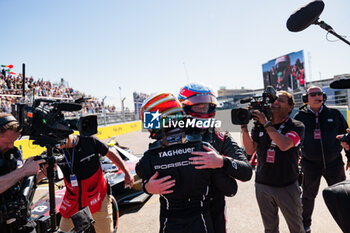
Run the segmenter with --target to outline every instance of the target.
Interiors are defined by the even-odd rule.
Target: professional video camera
[[[44,99],[36,99],[32,106],[25,104],[20,104],[12,105],[12,113],[23,127],[22,136],[28,135],[30,140],[34,140],[34,144],[37,144],[41,146],[54,145],[65,142],[64,141],[67,137],[75,131],[72,130],[79,130],[80,135],[88,136],[97,133],[97,116],[93,115],[82,117],[79,119],[65,120],[62,111],[78,111],[83,107],[77,103],[68,103]]]
[[[258,110],[261,112],[263,112],[268,119],[269,120],[271,119],[271,115],[270,108],[271,104],[277,99],[275,89],[271,86],[267,86],[266,90],[264,91],[262,96],[258,96],[245,98],[240,100],[240,104],[249,103],[249,105],[248,109],[243,108],[233,109],[232,108],[231,115],[231,119],[233,124],[238,125],[244,125],[249,123],[249,122],[252,118],[251,110]]]
[[[7,222],[9,229],[15,229],[20,230],[22,226],[28,223],[28,216],[30,216],[30,207],[29,203],[31,203],[34,196],[34,192],[36,185],[36,180],[34,176],[30,176],[25,179],[20,186],[20,190],[16,190],[16,187],[10,190],[6,193],[12,196],[11,201],[5,202],[1,208],[1,212],[0,216],[2,217],[1,222]]]
[[[13,229],[18,230],[27,223],[30,212],[30,207],[29,203],[31,203],[34,195],[34,190],[36,185],[36,181],[34,176],[30,176],[12,186],[0,195],[0,223],[6,223],[8,229]],[[1,176],[11,172],[15,170],[17,166],[17,161],[21,156],[20,151],[14,148],[12,148],[3,155],[0,160],[0,166]]]

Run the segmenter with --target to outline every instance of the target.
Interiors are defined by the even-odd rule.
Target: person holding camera
[[[21,152],[14,146],[14,142],[19,138],[21,132],[21,128],[16,118],[9,114],[5,113],[0,113],[0,190],[0,232],[6,233],[9,232],[35,232],[35,224],[32,222],[27,223],[28,216],[18,216],[17,214],[20,210],[16,204],[22,197],[21,194],[21,188],[25,177],[37,175],[37,180],[41,180],[45,176],[44,171],[40,168],[40,164],[44,163],[46,160],[40,160],[34,161],[34,157],[28,158],[22,166],[22,157]]]
[[[160,232],[167,233],[173,232],[190,233],[194,232],[199,233],[211,233],[215,232],[209,210],[209,194],[214,186],[222,195],[233,196],[237,190],[237,185],[235,180],[225,174],[223,168],[211,169],[202,163],[193,163],[192,157],[198,158],[199,162],[209,151],[218,154],[214,148],[208,143],[202,140],[201,130],[197,128],[185,127],[189,119],[185,117],[181,104],[176,97],[169,93],[158,93],[152,95],[144,101],[141,110],[141,117],[144,122],[146,113],[159,114],[161,125],[159,129],[150,129],[151,137],[157,141],[150,144],[148,149],[140,160],[136,166],[136,172],[143,180],[144,190],[147,192],[160,194]],[[165,127],[169,122],[173,123],[171,127]],[[200,169],[196,169],[195,165],[202,165]]]
[[[326,97],[321,88],[316,86],[313,86],[307,89],[307,105],[301,108],[299,112],[293,118],[304,123],[305,127],[305,139],[302,145],[302,157],[301,164],[304,175],[302,200],[303,206],[303,222],[306,232],[310,232],[311,220],[315,199],[317,195],[322,175],[326,179],[328,186],[330,186],[346,179],[344,168],[344,164],[341,153],[342,147],[340,142],[335,136],[346,133],[347,123],[340,111],[336,109],[328,108],[325,104]],[[346,151],[346,155],[348,159],[347,168],[349,167],[350,151]]]
[[[250,134],[246,125],[242,125],[243,144],[246,150],[247,154],[252,154],[256,151],[258,160],[256,172],[255,184],[256,196],[266,233],[279,232],[279,224],[278,209],[280,209],[286,220],[290,232],[295,233],[299,233],[304,232],[302,221],[302,209],[300,197],[301,191],[298,182],[298,159],[300,146],[304,136],[304,124],[289,117],[295,104],[292,94],[285,91],[277,91],[277,99],[271,106],[271,120],[269,121],[264,114],[258,110],[252,110],[252,117],[257,121]]]
[[[133,186],[134,182],[134,177],[133,177],[120,156],[96,137],[92,136],[86,136],[70,135],[64,145],[60,147],[64,155],[65,159],[58,163],[63,173],[66,190],[60,210],[62,216],[60,224],[60,230],[67,232],[73,228],[73,223],[70,217],[88,205],[95,221],[94,227],[97,233],[109,233],[113,232],[113,223],[111,197],[110,189],[103,173],[100,162],[100,156],[106,156],[125,173],[125,185]]]

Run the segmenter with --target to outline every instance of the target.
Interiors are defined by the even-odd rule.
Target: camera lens
[[[251,114],[249,110],[241,108],[237,109],[233,109],[231,112],[231,119],[233,124],[239,125],[248,124],[250,119],[251,119]]]

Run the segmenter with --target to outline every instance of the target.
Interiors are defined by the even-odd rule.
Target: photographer
[[[60,224],[60,230],[67,232],[73,228],[73,223],[70,217],[83,208],[89,206],[92,216],[95,221],[94,227],[97,233],[109,233],[113,232],[112,204],[110,198],[110,189],[104,176],[99,159],[100,156],[106,156],[125,173],[125,186],[129,185],[131,189],[134,183],[134,179],[123,161],[118,154],[117,154],[97,138],[92,136],[87,136],[69,135],[67,142],[61,148],[65,158],[62,162],[58,163],[63,173],[66,190],[60,210],[62,216]]]
[[[265,232],[279,232],[278,227],[279,223],[278,208],[281,210],[286,220],[290,232],[295,233],[299,233],[304,232],[301,213],[302,209],[300,197],[301,190],[298,185],[298,154],[300,146],[304,136],[304,125],[300,122],[289,118],[295,104],[292,94],[285,91],[279,91],[277,94],[277,99],[271,106],[271,111],[272,117],[270,122],[263,113],[257,110],[252,110],[253,118],[260,123],[255,125],[250,135],[246,125],[242,125],[243,144],[248,154],[257,153],[258,162],[256,172],[255,186],[256,190],[256,196],[265,229]]]
[[[307,103],[293,118],[304,123],[305,127],[305,139],[302,145],[302,157],[301,164],[304,175],[302,200],[303,208],[303,222],[306,232],[310,232],[311,220],[315,199],[317,195],[320,183],[322,175],[326,180],[329,187],[330,186],[341,181],[345,180],[344,164],[341,153],[342,148],[340,142],[336,138],[337,135],[346,133],[347,123],[340,111],[336,109],[328,108],[325,104],[326,97],[321,88],[316,86],[313,86],[307,89]],[[350,159],[350,152],[346,152],[346,156]],[[349,161],[347,167],[349,166]]]
[[[11,114],[0,113],[0,156],[1,154],[0,163],[0,204],[1,208],[0,213],[0,231],[5,233],[8,232],[35,232],[35,225],[32,223],[27,223],[23,222],[23,226],[18,223],[20,220],[16,219],[20,217],[26,220],[28,216],[16,216],[14,222],[13,221],[14,216],[9,213],[17,212],[18,208],[14,209],[8,208],[7,204],[16,202],[20,196],[20,189],[23,179],[28,176],[37,175],[38,180],[42,179],[45,176],[40,168],[41,163],[45,162],[45,160],[34,161],[32,157],[27,159],[23,165],[18,168],[18,164],[22,163],[22,157],[21,153],[14,145],[14,143],[20,135],[21,127],[15,118]],[[9,222],[13,222],[10,225]]]
[[[215,233],[209,209],[209,194],[214,186],[222,195],[233,196],[237,190],[237,185],[235,180],[225,174],[223,169],[209,169],[203,165],[202,169],[196,169],[195,165],[202,165],[203,163],[192,162],[191,158],[195,158],[201,160],[209,151],[216,154],[221,157],[210,144],[202,141],[202,137],[198,128],[180,128],[180,125],[186,125],[187,118],[185,117],[181,104],[172,94],[164,93],[151,95],[143,104],[141,110],[141,117],[144,122],[145,119],[144,114],[151,112],[159,113],[162,126],[158,129],[150,129],[151,138],[156,139],[155,143],[150,144],[149,148],[136,166],[136,172],[143,179],[144,189],[148,192],[160,194],[160,203],[161,207],[160,216],[160,232],[203,233]],[[176,122],[178,127],[163,127],[163,122]]]

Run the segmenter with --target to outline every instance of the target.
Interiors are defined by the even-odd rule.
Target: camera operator
[[[198,128],[188,129],[182,129],[174,126],[169,128],[151,129],[151,138],[156,139],[154,143],[150,144],[149,148],[136,166],[136,172],[143,180],[145,191],[153,193],[160,194],[160,203],[161,207],[160,216],[160,232],[203,233],[205,232],[210,233],[215,232],[209,210],[209,194],[213,186],[223,195],[232,196],[236,193],[237,187],[236,181],[229,176],[225,174],[222,168],[214,169],[210,169],[200,160],[208,154],[206,153],[216,154],[223,164],[223,159],[210,144],[203,141]],[[184,116],[184,112],[180,103],[172,94],[167,93],[153,94],[144,102],[141,111],[141,117],[144,121],[144,114],[148,112],[157,112],[161,114],[160,118],[162,122],[177,122],[179,126],[187,120]],[[191,158],[200,159],[193,163]],[[196,169],[194,164],[199,165],[200,169]]]
[[[263,113],[257,110],[252,110],[253,118],[261,124],[255,124],[250,135],[248,131],[247,125],[242,125],[243,141],[247,154],[257,153],[258,162],[256,172],[255,184],[256,196],[265,229],[265,232],[279,232],[278,227],[279,223],[278,208],[281,210],[286,220],[290,232],[295,233],[299,233],[304,232],[301,213],[302,209],[300,197],[301,191],[298,182],[298,160],[300,145],[304,135],[304,125],[300,122],[290,118],[295,103],[292,95],[285,91],[277,91],[277,99],[271,106],[271,111],[272,117],[270,122]]]
[[[89,206],[92,216],[95,221],[94,227],[97,233],[109,233],[113,232],[113,214],[111,201],[110,197],[111,193],[101,167],[99,156],[106,156],[125,173],[125,186],[133,187],[134,179],[123,161],[118,154],[117,154],[97,138],[93,136],[87,136],[69,135],[66,145],[60,146],[66,159],[58,164],[63,172],[66,190],[60,210],[62,216],[60,224],[60,230],[67,232],[73,228],[73,223],[70,217],[83,208]]]
[[[21,153],[14,145],[14,143],[20,135],[21,128],[17,120],[12,115],[4,113],[0,113],[0,156],[1,154],[0,163],[0,204],[1,208],[0,213],[0,231],[5,233],[8,232],[35,232],[35,224],[30,222],[24,225],[20,226],[16,223],[20,220],[15,220],[13,223],[9,224],[10,220],[10,213],[17,211],[18,209],[12,209],[8,208],[7,203],[16,202],[20,192],[21,182],[26,176],[37,175],[37,179],[39,180],[44,177],[42,170],[40,170],[40,164],[46,161],[44,160],[33,161],[33,157],[27,159],[21,168],[17,165],[22,163],[22,157]],[[26,219],[27,219],[27,216],[17,216]]]
[[[305,139],[302,148],[302,157],[301,164],[304,175],[302,200],[303,208],[303,222],[306,232],[311,232],[311,219],[314,206],[314,202],[318,192],[320,181],[322,176],[326,179],[328,186],[330,186],[346,179],[344,168],[344,164],[341,153],[342,148],[340,142],[336,138],[337,135],[346,133],[347,123],[342,114],[336,109],[328,108],[325,104],[326,97],[321,88],[316,86],[313,86],[307,89],[307,103],[293,118],[304,123],[305,127]],[[345,152],[349,162],[350,152]],[[347,167],[350,165],[348,161]]]

